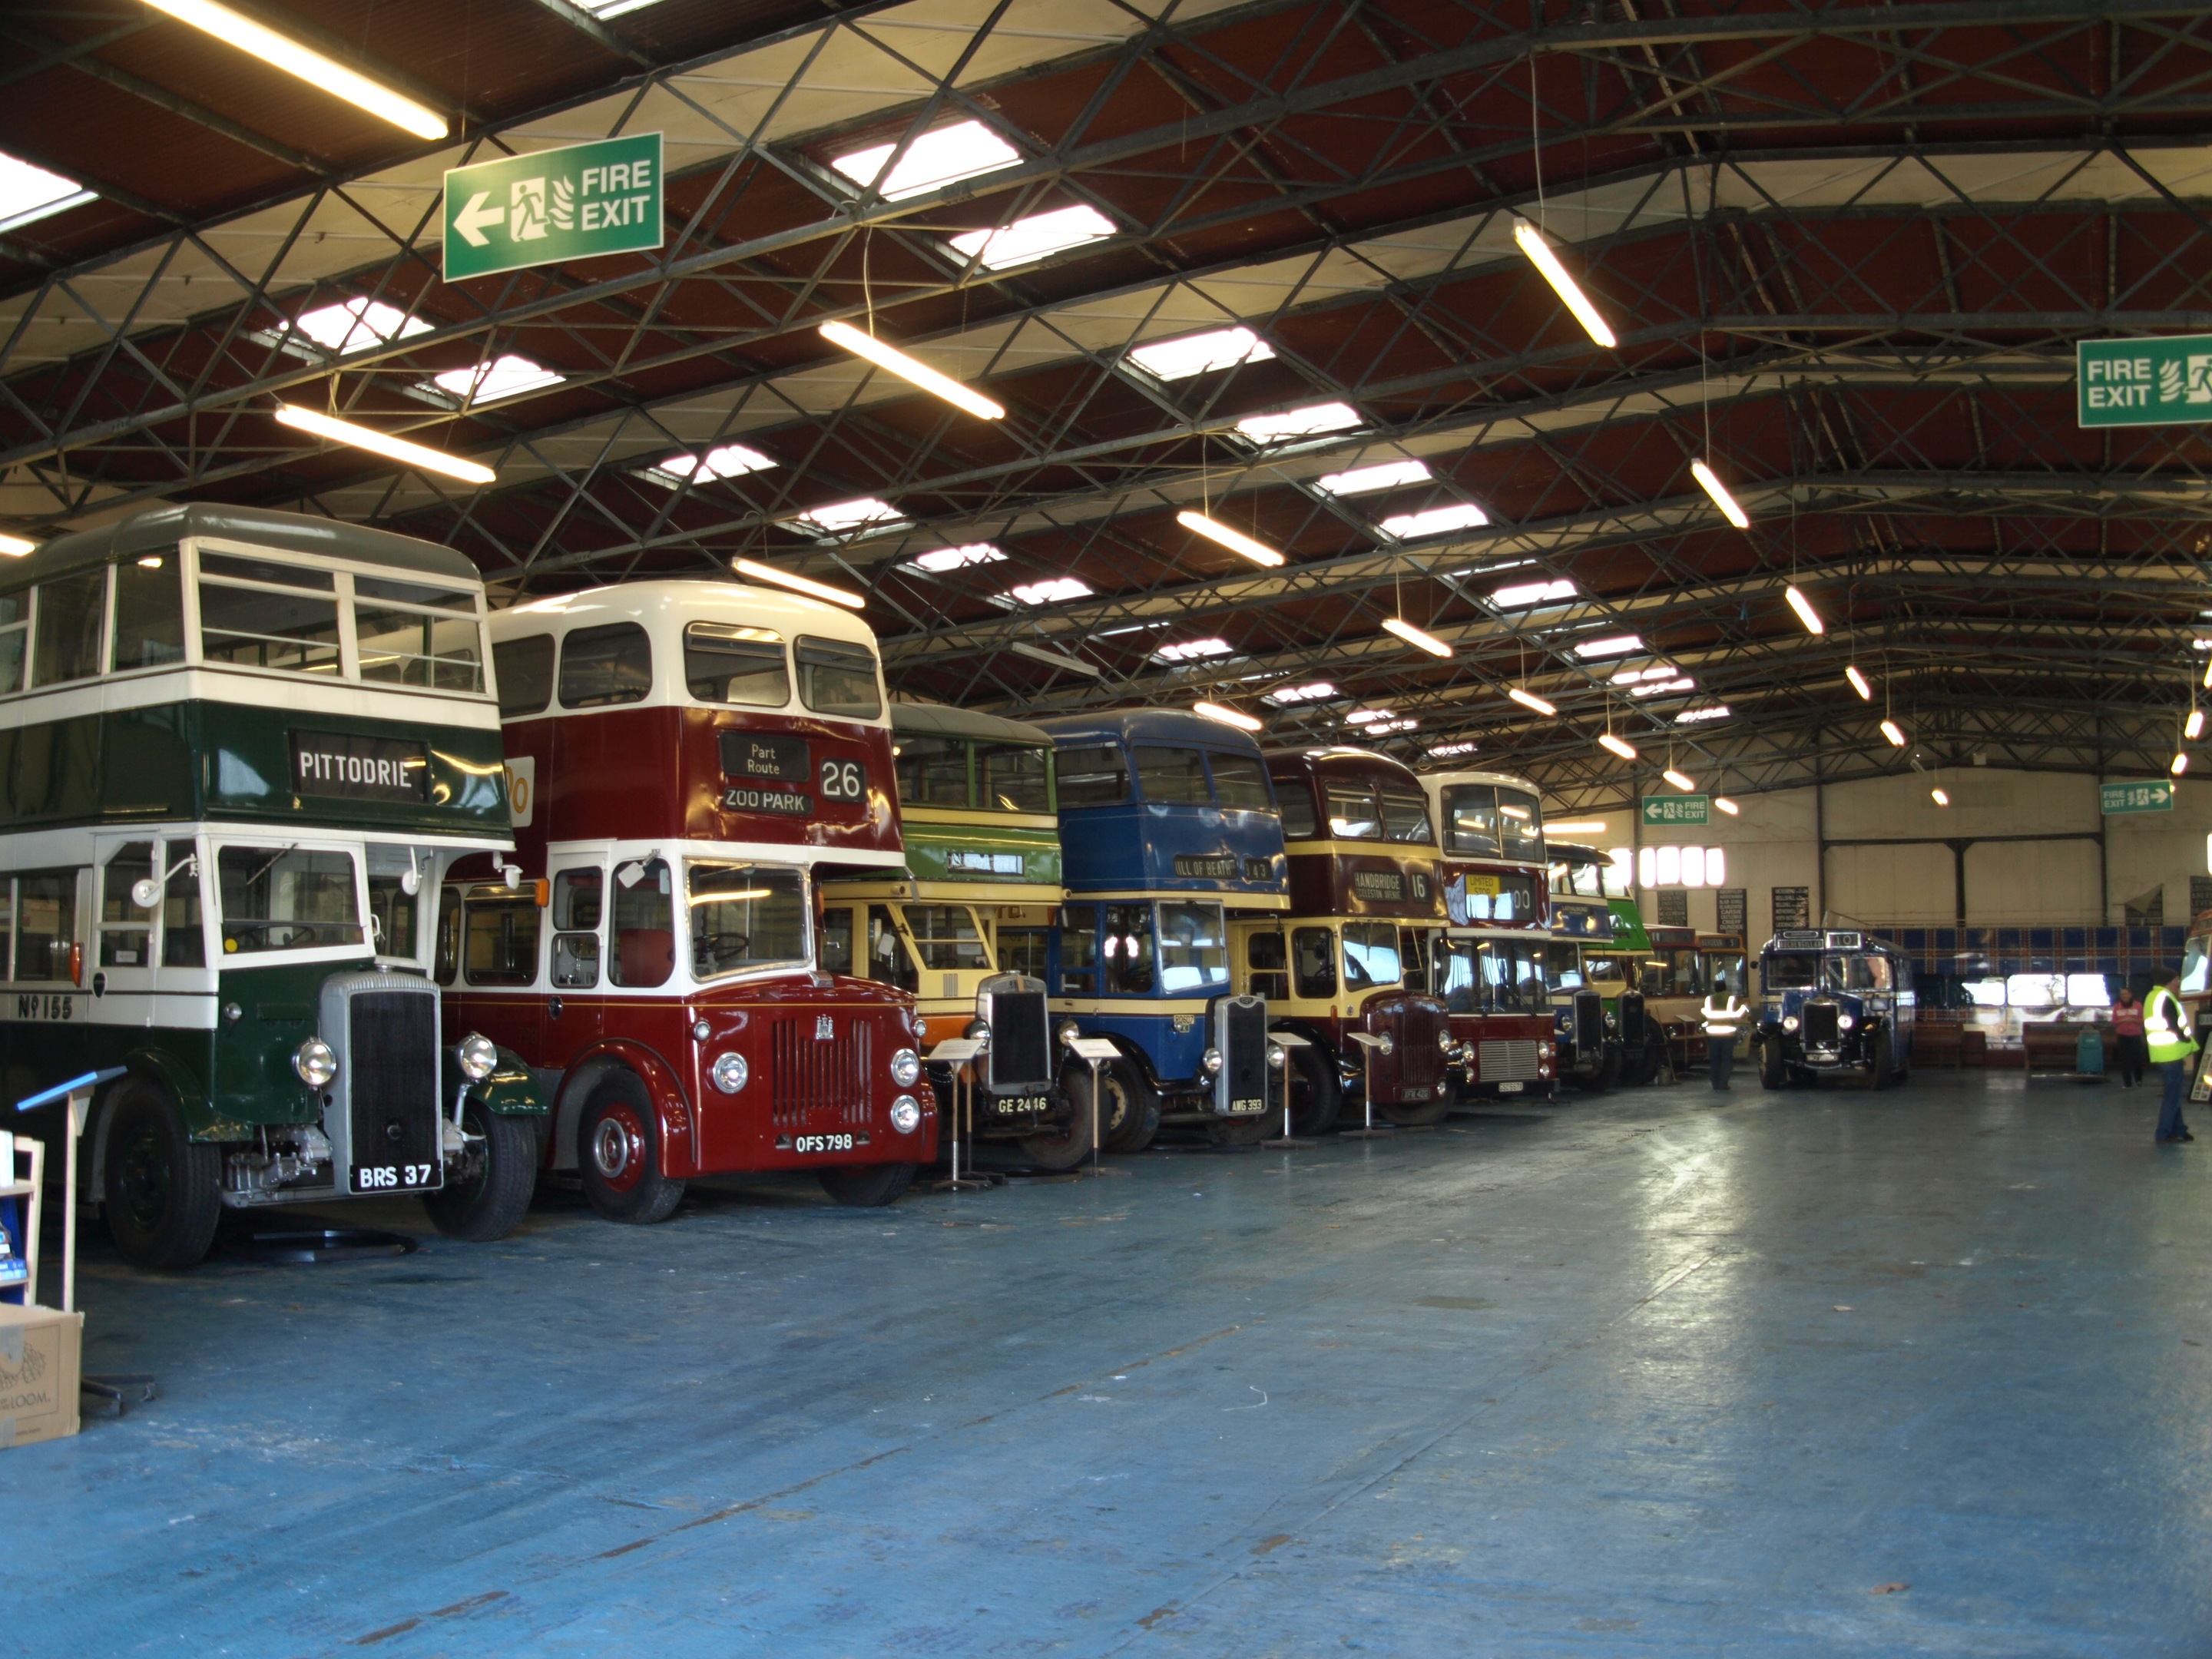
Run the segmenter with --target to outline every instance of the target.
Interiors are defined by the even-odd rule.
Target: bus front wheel
[[[483,1166],[475,1178],[463,1182],[449,1179],[442,1190],[423,1200],[428,1217],[441,1235],[465,1242],[492,1242],[509,1236],[525,1216],[534,1192],[538,1162],[537,1133],[529,1117],[490,1112],[479,1102],[471,1099],[464,1110],[465,1131],[483,1139]]]
[[[584,1193],[593,1208],[607,1220],[641,1224],[657,1223],[672,1214],[683,1199],[685,1183],[665,1176],[656,1115],[642,1079],[625,1071],[614,1073],[599,1083],[587,1101],[579,1127],[579,1168]]]
[[[1129,1154],[1147,1148],[1158,1132],[1161,1113],[1160,1101],[1136,1066],[1127,1060],[1116,1060],[1099,1066],[1100,1098],[1094,1108],[1100,1112],[1099,1133],[1103,1151]],[[1070,1067],[1065,1076],[1071,1095],[1086,1102],[1091,1092],[1091,1073],[1088,1065]]]
[[[1020,1152],[1037,1168],[1048,1172],[1063,1172],[1077,1168],[1092,1154],[1093,1147],[1091,1106],[1086,1071],[1082,1090],[1062,1088],[1070,1109],[1065,1123],[1042,1128],[1019,1140]]]
[[[919,1167],[912,1162],[876,1165],[823,1166],[817,1170],[818,1181],[827,1194],[840,1205],[854,1207],[879,1207],[891,1204],[908,1189]]]
[[[1334,1130],[1341,1113],[1343,1095],[1334,1058],[1316,1043],[1288,1048],[1286,1063],[1291,1069],[1291,1131],[1296,1137],[1311,1137]]]
[[[221,1217],[221,1154],[217,1147],[191,1141],[166,1091],[135,1079],[124,1085],[110,1120],[104,1164],[103,1197],[107,1225],[123,1257],[141,1267],[166,1270],[191,1267],[206,1257]]]
[[[1764,1090],[1777,1091],[1784,1087],[1787,1081],[1786,1067],[1779,1037],[1769,1037],[1760,1042],[1759,1048],[1760,1082]]]

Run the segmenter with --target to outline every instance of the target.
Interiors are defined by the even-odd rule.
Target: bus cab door
[[[547,925],[550,933],[546,994],[541,1003],[545,1048],[565,1067],[568,1060],[608,1035],[610,969],[605,957],[611,843],[571,843],[549,849],[546,865],[549,880]]]
[[[193,845],[189,840],[169,843],[141,836],[103,835],[94,837],[92,905],[94,925],[86,952],[82,983],[93,1000],[88,1014],[100,1024],[153,1024],[160,901],[150,909],[136,905],[131,890],[140,881],[166,877],[169,866],[191,857]]]

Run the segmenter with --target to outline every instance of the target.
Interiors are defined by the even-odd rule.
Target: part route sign
[[[2083,428],[2137,426],[2212,422],[2212,334],[2077,342],[2077,423]]]
[[[2165,781],[2125,782],[2109,782],[2100,785],[2100,811],[2103,815],[2171,811],[2174,792],[2171,782]]]
[[[443,236],[444,279],[449,283],[507,270],[659,247],[665,240],[663,204],[663,134],[653,132],[591,142],[451,169],[444,174]]]
[[[1709,823],[1710,797],[1703,793],[1642,798],[1642,823],[1646,826],[1702,825]]]

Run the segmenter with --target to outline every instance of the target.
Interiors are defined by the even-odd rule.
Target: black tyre
[[[1661,1042],[1648,1040],[1644,1047],[1632,1054],[1623,1052],[1619,1063],[1619,1077],[1625,1085],[1633,1087],[1649,1086],[1657,1076],[1663,1052]]]
[[[1286,1049],[1291,1097],[1291,1121],[1293,1136],[1308,1137],[1327,1133],[1337,1127],[1343,1103],[1343,1091],[1334,1060],[1327,1050],[1311,1042]],[[1278,1107],[1273,1121],[1281,1121]]]
[[[1615,1086],[1620,1080],[1623,1060],[1621,1049],[1616,1045],[1608,1045],[1602,1049],[1599,1065],[1595,1073],[1577,1075],[1573,1079],[1577,1088],[1588,1093],[1602,1093]]]
[[[221,1217],[221,1153],[216,1146],[191,1141],[167,1092],[154,1083],[135,1079],[124,1082],[108,1121],[102,1187],[105,1218],[121,1255],[138,1267],[171,1271],[197,1264],[209,1254]]]
[[[589,1097],[579,1123],[578,1164],[586,1198],[604,1218],[624,1223],[647,1225],[664,1220],[678,1206],[685,1184],[665,1176],[656,1113],[643,1082],[633,1073],[617,1070],[599,1082]]]
[[[1787,1085],[1786,1068],[1780,1042],[1769,1039],[1761,1042],[1759,1048],[1760,1083],[1763,1088],[1771,1091],[1778,1091]]]
[[[817,1178],[826,1193],[840,1205],[854,1207],[880,1207],[891,1204],[908,1188],[920,1166],[914,1163],[888,1164],[826,1166],[817,1170]]]
[[[1377,1103],[1377,1115],[1386,1121],[1401,1127],[1429,1127],[1443,1123],[1451,1110],[1451,1102],[1448,1093],[1439,1090],[1441,1097],[1434,1101]]]
[[[1255,1116],[1233,1119],[1215,1118],[1208,1121],[1206,1126],[1210,1144],[1216,1148],[1249,1147],[1256,1146],[1268,1135],[1269,1127],[1266,1114]],[[1279,1128],[1279,1117],[1275,1122]]]
[[[1093,1153],[1091,1103],[1085,1070],[1085,1085],[1080,1091],[1064,1091],[1071,1108],[1065,1124],[1050,1126],[1023,1138],[1018,1144],[1023,1155],[1041,1170],[1060,1173],[1078,1167]]]
[[[1892,1037],[1889,1032],[1886,1029],[1875,1035],[1871,1063],[1867,1078],[1868,1087],[1877,1091],[1888,1087],[1892,1080],[1893,1068]]]
[[[483,1168],[475,1179],[464,1182],[449,1182],[441,1191],[423,1200],[429,1218],[441,1236],[480,1243],[504,1238],[519,1225],[531,1202],[538,1175],[538,1142],[534,1118],[490,1112],[472,1097],[465,1107],[463,1123],[467,1133],[483,1138]]]
[[[1124,1059],[1102,1064],[1097,1073],[1103,1099],[1099,1103],[1101,1144],[1104,1151],[1120,1153],[1139,1152],[1150,1145],[1160,1126],[1160,1103],[1136,1066]],[[1092,1076],[1088,1065],[1069,1067],[1065,1084],[1079,1112],[1087,1110]]]

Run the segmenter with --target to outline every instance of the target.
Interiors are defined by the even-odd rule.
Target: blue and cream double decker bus
[[[0,572],[0,1058],[10,1100],[89,1072],[124,1068],[94,1098],[80,1199],[99,1205],[123,1255],[149,1267],[185,1267],[207,1253],[224,1208],[419,1193],[442,1232],[481,1241],[511,1231],[532,1193],[539,1101],[525,1070],[477,1035],[441,1033],[438,990],[428,976],[439,874],[453,856],[511,848],[497,710],[489,687],[482,580],[459,554],[412,538],[288,513],[199,504],[160,509],[54,541]]]

